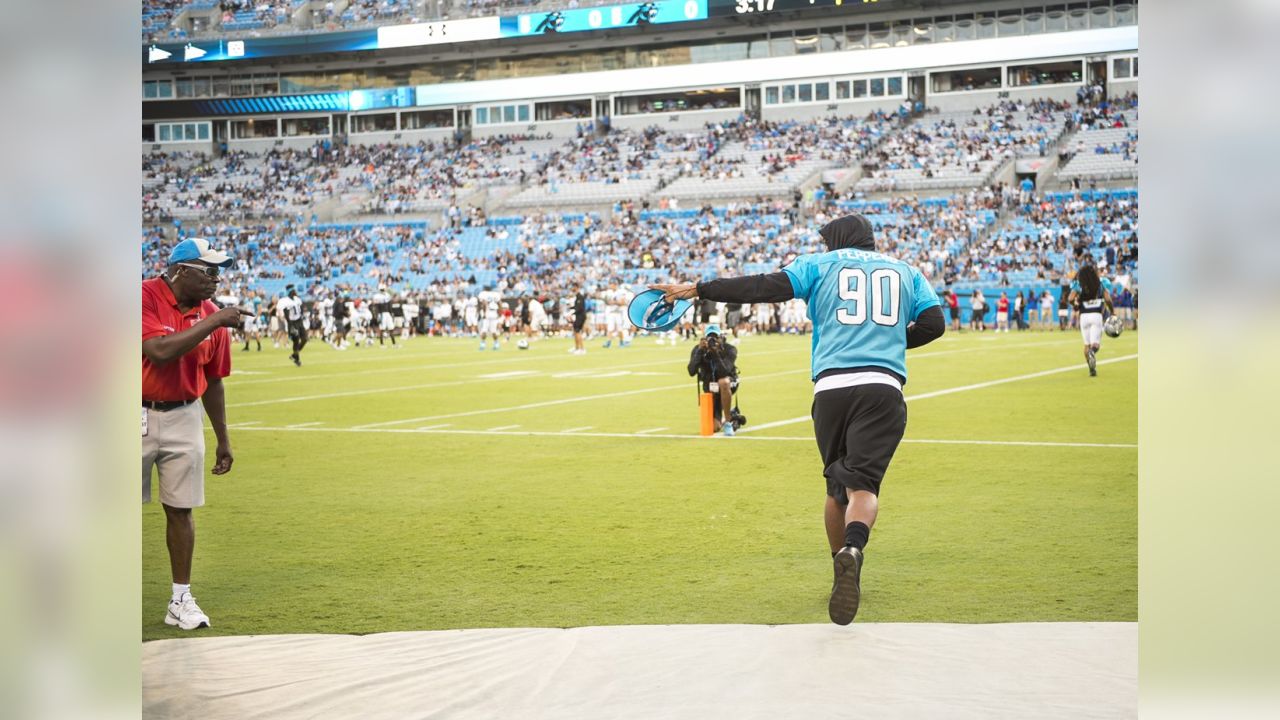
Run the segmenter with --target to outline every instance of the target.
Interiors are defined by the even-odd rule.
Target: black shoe
[[[296,353],[289,355],[295,365],[300,367],[301,365],[300,356]]]
[[[829,618],[838,625],[847,625],[852,622],[857,613],[860,600],[860,573],[863,562],[863,552],[847,545],[838,552],[834,559],[835,581],[829,602]]]

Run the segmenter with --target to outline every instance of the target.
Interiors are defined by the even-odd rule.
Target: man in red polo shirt
[[[206,239],[188,239],[173,247],[165,273],[142,283],[142,480],[143,502],[150,502],[152,467],[157,470],[160,500],[166,513],[168,543],[174,592],[164,622],[188,630],[209,626],[209,620],[190,593],[190,575],[195,537],[192,509],[204,504],[203,474],[205,450],[201,406],[208,415],[217,439],[213,474],[229,472],[233,459],[226,427],[222,378],[230,374],[229,328],[238,326],[247,312],[235,306],[220,309],[209,300],[217,289],[219,269],[232,263],[227,255],[212,250]]]

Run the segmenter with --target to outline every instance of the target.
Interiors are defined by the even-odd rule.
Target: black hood
[[[855,213],[835,219],[820,229],[819,233],[826,243],[828,250],[834,250],[850,248],[875,251],[875,242],[871,224],[863,215]]]

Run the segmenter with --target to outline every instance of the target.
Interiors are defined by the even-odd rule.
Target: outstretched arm
[[[649,287],[665,292],[665,300],[670,302],[679,299],[691,299],[699,297],[720,302],[747,303],[771,303],[788,301],[795,297],[791,281],[785,272],[772,273],[712,280],[693,284],[656,284]]]

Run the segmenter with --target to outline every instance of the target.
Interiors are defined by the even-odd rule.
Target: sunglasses
[[[215,266],[198,265],[186,263],[177,263],[179,266],[198,270],[208,277],[216,280],[220,274],[220,269]]]

